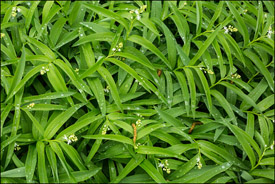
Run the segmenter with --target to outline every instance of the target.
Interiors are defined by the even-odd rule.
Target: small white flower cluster
[[[143,118],[143,116],[141,114],[137,113],[136,115],[141,118]]]
[[[35,103],[30,103],[27,107],[28,109],[32,109],[30,108],[34,107]]]
[[[143,146],[146,144],[144,143],[145,144],[137,143],[138,144],[134,145],[134,149],[138,149],[138,147],[142,145]]]
[[[77,67],[74,71],[78,74],[79,74],[79,69]]]
[[[104,90],[104,92],[109,93],[110,89],[110,87],[108,85]]]
[[[164,170],[162,171],[166,171],[168,175],[169,174],[171,173],[170,167],[169,169],[168,167],[169,165],[168,160],[165,160],[164,164],[162,161],[161,161],[158,166],[159,167],[160,167]]]
[[[225,32],[223,33],[227,34],[229,32],[237,32],[238,30],[239,29],[235,28],[231,25],[229,25],[227,29],[226,25],[224,28]]]
[[[141,81],[140,83],[137,79],[134,81],[140,85],[142,85]]]
[[[241,75],[240,75],[236,73],[234,74],[233,75],[232,73],[231,78],[236,78],[237,79],[241,78]]]
[[[203,68],[204,67],[200,67],[199,69],[204,71],[204,73],[214,74],[214,72],[212,70]]]
[[[116,51],[120,52],[123,47],[123,43],[121,42],[114,48],[112,48],[112,51],[116,52]]]
[[[197,160],[197,165],[198,169],[201,169],[202,168],[202,164],[200,160],[200,157],[198,157]]]
[[[142,123],[142,122],[139,118],[136,122],[137,127],[140,127]]]
[[[17,151],[18,151],[22,148],[15,142],[14,146],[14,150]]]
[[[74,135],[76,134],[72,134],[72,136],[71,134],[68,138],[65,134],[64,136],[64,140],[67,141],[67,144],[71,144],[72,142],[76,142],[78,140],[77,136]]]
[[[135,13],[136,15],[137,20],[140,20],[141,19],[141,15],[140,14],[144,12],[147,7],[147,5],[143,5],[140,9],[132,10],[128,13],[132,14]],[[131,16],[131,19],[133,19],[133,16]]]
[[[21,9],[16,7],[13,7],[12,10],[11,16],[14,17],[18,14],[15,12],[21,12]]]
[[[243,14],[246,14],[248,10],[246,8],[243,12]]]
[[[102,131],[102,135],[105,135],[106,134],[109,129],[110,131],[110,128],[106,126],[108,125],[105,124]]]
[[[267,37],[270,38],[271,38],[271,34],[274,34],[274,32],[273,32],[271,27],[269,27],[269,29],[267,33]]]
[[[1,38],[5,37],[5,33],[1,33]]]
[[[141,147],[141,143],[137,143],[135,147],[133,148],[137,149],[140,145]]]
[[[49,69],[44,67],[44,65],[40,71],[40,74],[43,75],[47,72],[49,71]]]

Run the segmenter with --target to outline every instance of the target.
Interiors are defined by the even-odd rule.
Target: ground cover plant
[[[274,183],[274,1],[222,1],[218,2],[190,1],[60,1],[1,1],[1,182],[6,183],[145,183]]]

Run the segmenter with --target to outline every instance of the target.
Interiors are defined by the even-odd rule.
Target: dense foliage
[[[227,182],[242,183],[274,183],[274,177],[274,1],[217,2],[193,1],[73,1],[1,1],[1,180],[5,183],[60,183],[110,183],[156,182],[161,183],[223,183]]]

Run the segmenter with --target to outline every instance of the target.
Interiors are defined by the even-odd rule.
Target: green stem
[[[264,148],[264,150],[261,156],[260,157],[258,162],[255,166],[251,168],[250,172],[253,171],[257,166],[258,168],[258,166],[260,163],[265,153],[265,151],[271,146]]]
[[[258,72],[252,76],[247,83],[250,83],[254,77],[255,77],[260,73]],[[267,65],[265,66],[266,68],[270,66],[274,61],[272,61]]]

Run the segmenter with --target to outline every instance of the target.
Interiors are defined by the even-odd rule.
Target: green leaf
[[[62,29],[67,20],[66,18],[62,17],[60,17],[55,23],[52,28],[50,32],[50,36],[49,34],[50,39],[52,42],[54,46],[55,46],[59,38],[62,31]]]
[[[102,140],[103,139],[115,141],[128,144],[133,145],[133,141],[129,138],[121,135],[113,135],[109,134],[107,135],[88,135],[82,136],[83,138],[90,139],[98,139]]]
[[[127,47],[121,52],[117,52],[113,55],[116,56],[124,57],[137,62],[153,70],[155,70],[154,66],[151,63],[146,56],[142,55],[141,56],[138,50],[134,50],[134,48]],[[136,53],[133,53],[134,52]]]
[[[34,124],[36,128],[40,133],[42,135],[44,135],[44,129],[41,125],[31,113],[26,109],[23,109],[21,110],[25,110],[24,111],[28,116],[31,120],[33,124]]]
[[[249,42],[249,35],[247,27],[243,19],[240,15],[240,14],[233,5],[232,2],[227,2],[226,1],[227,5],[232,13],[236,19],[238,23],[237,26],[239,27],[237,27],[240,31],[240,32],[243,36],[244,42],[244,46],[246,46]]]
[[[127,164],[117,177],[113,180],[112,179],[111,183],[118,183],[125,177],[134,169],[144,160],[144,157],[140,155],[137,155],[137,158],[132,158]]]
[[[37,7],[40,2],[41,1],[35,1],[37,2],[33,2],[29,10],[28,11],[25,22],[25,26],[28,32],[32,19],[33,19],[33,15]]]
[[[13,92],[14,89],[18,84],[23,76],[23,73],[25,69],[26,58],[25,57],[25,47],[23,46],[22,50],[22,54],[15,72],[14,76],[12,80],[12,82],[10,86],[10,90],[8,91],[10,91],[9,96],[13,94],[10,93]]]
[[[228,83],[229,82],[222,82],[218,83],[232,90],[233,91],[245,101],[247,101],[245,102],[251,105],[256,108],[259,112],[260,111],[259,107],[256,104],[250,97],[243,93],[240,89],[233,85]]]
[[[20,134],[18,134],[18,135],[10,137],[7,139],[1,142],[1,150],[2,150],[7,146],[12,143],[18,138],[22,135]]]
[[[43,142],[39,141],[38,141],[36,145],[36,147],[38,155],[38,163],[39,167],[38,168],[39,182],[42,183],[48,183],[48,180],[46,167],[45,162],[46,162],[45,153],[44,148],[45,150],[45,144]]]
[[[167,182],[163,177],[156,169],[151,163],[151,162],[146,159],[140,164],[140,168],[141,167],[146,171],[148,175],[150,175],[152,179],[154,179],[155,182],[160,183],[167,183]]]
[[[201,81],[202,85],[204,89],[207,100],[208,108],[211,114],[212,110],[212,102],[210,94],[210,89],[207,81],[206,78],[203,73],[199,68],[194,68],[194,69],[197,73]]]
[[[251,172],[249,173],[253,176],[255,176],[262,177],[270,179],[274,181],[274,169],[256,169]]]
[[[13,169],[7,171],[1,172],[1,177],[5,178],[8,177],[6,178],[11,178],[24,177],[25,175],[25,167],[21,167]]]
[[[130,29],[128,27],[128,21],[127,21],[118,14],[115,13],[111,11],[101,7],[92,5],[90,4],[84,4],[84,6],[85,6],[89,9],[90,9],[96,13],[100,15],[102,15],[111,19],[113,19],[123,25],[126,29],[126,30]]]
[[[136,35],[133,35],[129,37],[128,40],[132,42],[136,43],[146,48],[147,49],[148,49],[156,55],[167,65],[169,69],[172,69],[172,65],[171,64],[165,57],[158,48],[153,45],[150,41],[140,36]]]
[[[193,168],[195,167],[197,163],[197,158],[198,160],[199,156],[198,154],[194,156],[194,157],[184,164],[177,168],[177,170],[175,170],[171,175],[170,174],[168,178],[170,179],[168,180],[174,180],[183,176],[187,173]]]
[[[166,122],[173,126],[177,127],[181,127],[184,125],[179,121],[181,120],[179,120],[167,113],[157,108],[155,108],[161,118]]]
[[[49,48],[44,44],[40,42],[33,38],[27,36],[23,37],[30,43],[28,44],[31,44],[38,48],[44,55],[48,57],[52,60],[53,60],[57,57],[55,55],[50,48]]]
[[[191,95],[190,93],[191,99],[191,112],[192,110],[193,119],[195,119],[196,113],[195,115],[196,111],[196,88],[194,79],[192,71],[188,68],[184,68],[184,71],[186,75],[190,91]]]
[[[37,150],[35,146],[33,145],[29,145],[27,156],[25,164],[26,178],[27,182],[30,183],[32,182],[36,166],[37,162]]]
[[[155,154],[162,155],[166,156],[173,157],[177,158],[181,160],[187,161],[187,157],[186,159],[185,157],[180,155],[177,153],[163,148],[157,147],[141,146],[139,146],[137,150],[136,149],[137,153],[142,154]]]
[[[139,76],[135,70],[134,70],[130,67],[124,63],[116,59],[110,58],[106,59],[106,60],[110,61],[115,64],[117,65],[127,72],[132,76],[138,80],[145,88],[146,89],[148,90],[148,88],[156,94],[156,96],[166,104],[167,104],[167,102],[163,95],[160,93],[154,85],[144,78],[139,77]]]
[[[118,90],[117,91],[117,87],[112,76],[107,69],[103,67],[99,67],[97,71],[99,72],[99,73],[107,83],[110,88],[112,96],[115,102],[119,109],[123,112],[123,108],[121,102],[121,101]]]
[[[181,88],[182,94],[182,96],[184,100],[185,107],[187,114],[188,116],[189,114],[190,108],[189,97],[190,99],[189,94],[189,92],[186,80],[184,75],[183,74],[183,73],[176,71],[174,71],[175,74],[179,82]]]
[[[80,156],[76,150],[71,146],[63,142],[59,142],[59,143],[61,147],[67,154],[72,161],[78,168],[81,172],[82,171],[86,170],[86,167],[85,167],[83,162]]]
[[[94,78],[92,79],[88,79],[88,83],[93,92],[96,97],[96,99],[98,103],[99,107],[101,110],[102,116],[105,116],[106,114],[106,105],[104,93],[104,90],[100,80],[98,78]]]
[[[170,65],[173,69],[175,67],[176,63],[176,58],[177,60],[176,53],[176,45],[174,36],[167,26],[159,19],[153,18],[152,20],[156,23],[161,27],[164,33],[167,44],[166,43],[167,47],[168,57],[168,61],[170,61]]]
[[[270,73],[266,67],[256,54],[247,49],[247,50],[244,51],[244,54],[255,64],[267,81],[271,90],[274,92],[274,81]]]
[[[226,163],[224,163],[211,169],[210,169],[204,173],[201,174],[197,176],[196,177],[186,181],[184,182],[188,183],[204,183],[206,182],[213,177],[219,174],[220,173],[224,172],[230,168],[232,164],[228,162]]]
[[[68,127],[61,132],[57,135],[56,139],[59,139],[65,135],[70,135],[85,127],[94,122],[102,118],[102,116],[100,115],[96,116],[92,116],[76,122],[76,123]]]
[[[44,137],[47,139],[51,139],[56,133],[65,122],[81,107],[84,105],[83,102],[82,104],[78,104],[71,107],[64,112],[60,114],[51,121],[46,128],[44,133]]]
[[[203,13],[202,6],[202,2],[198,1],[196,3],[196,33],[197,35],[201,33],[202,17]]]
[[[212,96],[214,96],[217,100],[227,113],[230,118],[232,118],[232,119],[235,124],[236,125],[237,125],[237,121],[233,111],[229,103],[225,98],[219,91],[215,90],[211,90],[210,92]]]
[[[220,26],[218,28],[217,27],[215,31],[210,34],[210,35],[200,48],[198,52],[196,54],[191,60],[189,63],[189,65],[195,65],[195,64],[197,61],[203,54],[213,41],[216,37],[219,32],[223,27],[225,25],[231,21],[231,17],[229,15],[226,20],[222,22]]]
[[[51,148],[52,148],[59,158],[63,167],[64,168],[66,172],[68,177],[69,177],[71,183],[72,182],[76,182],[75,178],[74,177],[70,171],[69,170],[68,164],[65,159],[64,155],[61,149],[57,143],[55,142],[50,142],[50,144]]]

